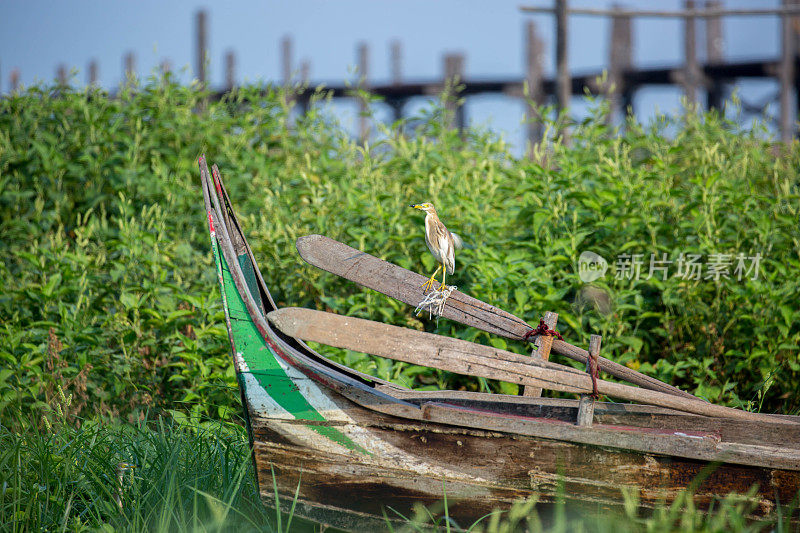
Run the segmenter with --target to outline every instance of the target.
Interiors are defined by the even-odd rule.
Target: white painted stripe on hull
[[[373,455],[369,457],[362,454],[360,461],[365,463],[389,465],[396,468],[407,469],[409,464],[414,464],[417,472],[424,475],[440,478],[458,478],[483,483],[484,479],[437,466],[420,460],[419,456],[414,456],[377,437],[366,428],[362,427],[337,405],[317,385],[298,370],[287,363],[280,357],[276,357],[277,362],[306,398],[314,409],[324,416],[326,420],[339,422],[344,425],[336,427],[354,442]],[[333,444],[338,448],[338,453],[355,453],[335,443],[302,425],[292,424],[291,429],[297,432],[296,438],[303,442],[313,442],[315,447],[321,447],[320,442],[326,445]],[[269,396],[256,381],[255,386],[261,389],[263,395]],[[287,424],[274,424],[286,428]]]

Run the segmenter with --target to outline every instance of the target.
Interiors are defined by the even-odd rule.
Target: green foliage
[[[461,135],[447,127],[441,108],[435,105],[408,120],[380,130],[375,143],[360,146],[327,114],[324,94],[306,116],[292,113],[291,99],[269,87],[244,87],[219,103],[194,87],[181,87],[166,79],[154,79],[112,98],[105,93],[38,87],[0,100],[0,278],[0,417],[3,424],[23,425],[47,415],[58,384],[72,397],[71,416],[124,416],[134,420],[165,410],[226,419],[239,408],[202,205],[196,161],[201,152],[220,166],[258,262],[278,304],[314,307],[524,351],[526,347],[447,321],[414,316],[410,307],[303,264],[293,246],[297,236],[319,232],[412,270],[430,273],[434,266],[423,242],[421,215],[406,206],[411,202],[433,201],[445,223],[470,245],[457,254],[456,273],[447,279],[466,292],[536,323],[545,309],[560,313],[559,329],[573,344],[586,344],[591,333],[603,334],[603,355],[720,403],[791,414],[800,410],[800,312],[796,304],[800,247],[798,195],[798,143],[777,150],[760,131],[743,130],[713,114],[660,119],[647,128],[630,121],[622,132],[607,127],[602,104],[595,104],[596,115],[571,127],[571,145],[557,141],[539,149],[532,160],[514,157],[505,143],[487,131],[470,130]],[[594,250],[613,264],[619,253],[643,254],[646,274],[650,253],[665,254],[673,261],[683,254],[763,254],[760,276],[754,280],[615,279],[612,272],[588,287],[578,279],[577,259],[583,250]],[[326,348],[325,353],[354,367],[417,388],[447,387],[515,393],[517,388]]]

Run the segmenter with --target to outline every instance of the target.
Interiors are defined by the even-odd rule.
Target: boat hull
[[[412,516],[415,503],[435,508],[447,498],[448,514],[464,528],[497,509],[508,509],[514,501],[535,497],[542,507],[562,499],[588,510],[623,509],[626,499],[646,508],[670,501],[691,486],[697,508],[706,508],[720,495],[738,492],[752,502],[754,515],[764,515],[775,509],[775,502],[789,502],[797,497],[800,473],[795,471],[685,459],[539,438],[410,421],[370,411],[339,397],[331,398],[353,422],[336,424],[336,428],[351,437],[370,454],[344,449],[334,451],[311,432],[300,430],[297,421],[278,420],[250,411],[254,437],[254,454],[262,496],[268,505],[274,505],[274,485],[284,499],[292,499],[296,489],[305,516],[340,528],[362,530],[386,523],[386,517]]]
[[[281,508],[334,527],[360,531],[381,529],[412,515],[418,503],[445,512],[463,527],[521,499],[536,498],[542,507],[564,499],[592,510],[622,508],[627,504],[649,507],[673,500],[689,487],[696,507],[707,508],[716,497],[734,492],[746,495],[754,515],[769,513],[777,504],[796,500],[800,486],[800,454],[795,443],[800,442],[800,417],[788,417],[780,424],[710,418],[654,407],[597,402],[593,427],[576,427],[577,401],[503,396],[446,391],[420,393],[379,380],[325,359],[300,341],[272,328],[265,317],[276,307],[255,263],[218,175],[211,179],[201,158],[201,172],[212,245],[237,377],[241,391],[259,488],[266,505],[274,506],[276,491]]]

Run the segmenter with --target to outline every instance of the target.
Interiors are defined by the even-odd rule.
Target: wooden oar
[[[424,297],[422,286],[428,278],[321,235],[310,235],[297,238],[296,247],[301,257],[310,264],[416,307]],[[484,331],[516,340],[523,340],[532,327],[523,320],[505,311],[455,290],[447,299],[441,316]],[[598,365],[601,370],[618,378],[648,389],[687,398],[697,399],[693,395],[605,358],[599,356]],[[558,353],[585,364],[589,352],[563,341],[554,340],[551,352]]]
[[[514,353],[457,339],[361,319],[301,308],[284,308],[268,313],[268,319],[283,333],[300,339],[371,354],[391,359],[452,372],[572,393],[587,394],[592,392],[592,382],[588,374],[553,363],[534,359]],[[708,403],[696,398],[690,399],[598,379],[598,392],[617,398],[670,408],[699,415],[776,423],[794,423],[776,417],[729,408]]]

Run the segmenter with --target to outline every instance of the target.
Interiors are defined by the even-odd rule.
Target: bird
[[[439,289],[441,292],[446,286],[445,281],[447,273],[453,275],[455,268],[455,249],[463,247],[461,239],[457,234],[451,233],[439,218],[433,204],[428,202],[408,206],[425,212],[425,240],[428,248],[438,263],[437,269],[426,283],[422,285],[423,292],[433,289],[435,278],[440,269],[444,269],[442,276],[442,283]]]

